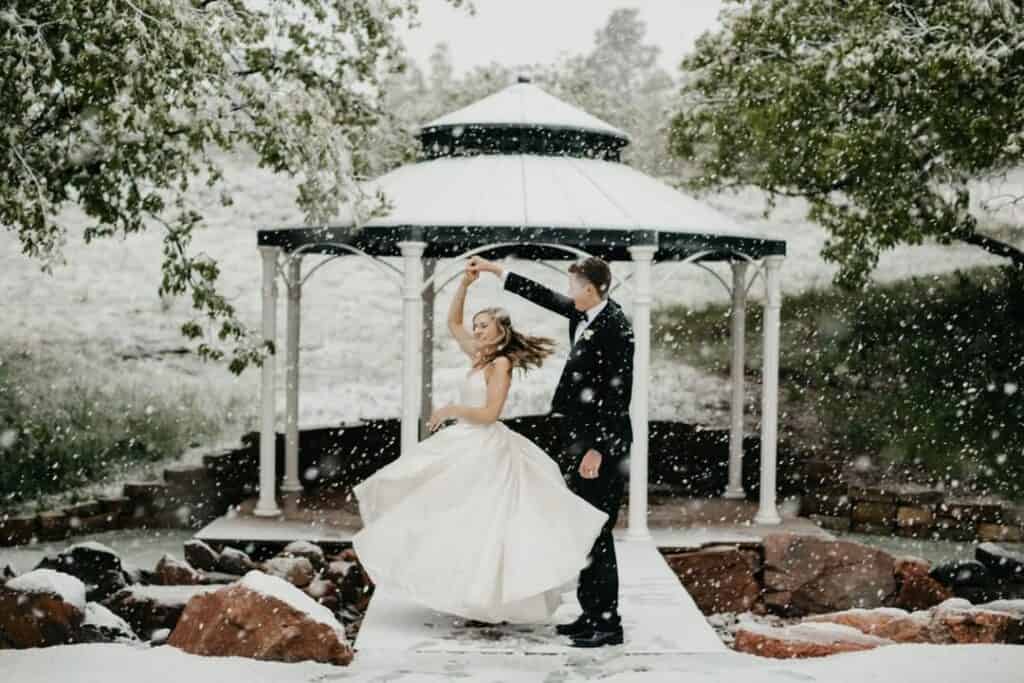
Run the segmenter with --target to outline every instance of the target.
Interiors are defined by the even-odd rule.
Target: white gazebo
[[[787,249],[784,241],[756,236],[712,208],[620,162],[620,150],[630,142],[625,133],[521,80],[517,84],[424,126],[417,134],[422,144],[422,157],[367,184],[367,192],[383,191],[393,208],[388,214],[357,226],[351,214],[326,227],[288,227],[259,230],[258,241],[263,263],[263,337],[276,345],[276,304],[278,275],[287,287],[285,468],[282,492],[301,491],[298,469],[298,363],[301,288],[316,269],[334,258],[353,255],[372,261],[401,291],[403,302],[402,452],[418,442],[423,408],[431,400],[424,381],[424,320],[425,300],[432,312],[433,292],[460,274],[465,259],[478,254],[497,259],[508,255],[537,260],[548,266],[589,254],[611,261],[634,261],[633,272],[612,286],[631,290],[636,344],[634,398],[631,408],[634,439],[629,465],[629,538],[648,538],[647,515],[648,457],[648,416],[652,266],[659,263],[694,264],[709,271],[730,291],[732,299],[732,393],[727,498],[744,498],[741,477],[742,458],[746,296],[758,274],[765,288],[760,493],[756,524],[778,524],[781,520],[776,506],[777,414],[781,266]],[[275,495],[274,363],[262,367],[259,501],[254,514],[271,517],[280,513]],[[301,263],[307,253],[332,255],[303,275]],[[727,262],[731,268],[731,283],[707,266],[713,262]],[[439,259],[455,259],[447,268],[434,271]]]

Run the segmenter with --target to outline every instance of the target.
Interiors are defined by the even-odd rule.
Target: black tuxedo
[[[580,339],[573,345],[553,397],[551,411],[558,415],[563,451],[554,455],[572,491],[609,515],[609,519],[591,550],[591,564],[581,572],[578,596],[585,615],[601,625],[613,628],[619,626],[617,565],[612,536],[624,490],[623,462],[629,453],[632,437],[629,409],[632,393],[634,342],[632,326],[617,303],[609,299],[607,304],[585,328]],[[572,299],[515,273],[509,273],[505,283],[507,290],[568,318],[570,344],[586,315],[576,309]],[[597,479],[584,479],[578,471],[581,460],[590,448],[602,454],[602,462]]]

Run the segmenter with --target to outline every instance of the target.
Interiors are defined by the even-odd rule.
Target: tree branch
[[[993,254],[1001,257],[1010,259],[1013,264],[1019,268],[1024,268],[1024,252],[1010,244],[987,236],[972,232],[972,233],[957,237],[962,241],[968,244],[979,247]]]

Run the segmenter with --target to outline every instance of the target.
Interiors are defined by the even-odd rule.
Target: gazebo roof
[[[483,127],[507,127],[540,128],[553,130],[564,129],[596,133],[616,137],[628,143],[629,137],[626,133],[602,120],[551,95],[530,82],[520,82],[454,112],[445,115],[422,126],[421,133],[440,128],[476,126]]]
[[[378,256],[397,256],[400,241],[417,240],[427,242],[426,257],[454,257],[472,249],[500,243],[489,255],[513,254],[526,258],[571,258],[571,254],[542,244],[573,247],[612,260],[629,260],[629,245],[657,244],[656,261],[700,256],[702,260],[722,259],[737,251],[752,258],[785,253],[785,241],[756,234],[706,204],[614,159],[628,139],[623,132],[527,83],[521,82],[422,127],[420,134],[428,158],[398,168],[364,185],[367,193],[383,192],[393,207],[389,213],[357,227],[351,212],[344,212],[328,227],[287,227],[258,231],[258,244],[319,253],[347,253],[330,243],[341,243]],[[601,147],[596,159],[591,144]]]

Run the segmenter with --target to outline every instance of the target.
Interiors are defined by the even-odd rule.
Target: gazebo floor
[[[362,527],[357,505],[348,492],[325,489],[308,494],[286,495],[281,497],[282,516],[270,518],[253,516],[256,499],[249,499],[228,514],[215,520],[197,532],[195,537],[217,547],[230,546],[244,548],[256,558],[272,554],[291,541],[304,540],[317,543],[330,550],[349,546],[352,536]],[[808,520],[781,509],[782,523],[777,525],[758,525],[753,522],[758,507],[756,502],[743,500],[677,498],[650,496],[648,522],[654,545],[661,548],[695,548],[724,543],[758,543],[766,534],[793,533],[832,538],[830,534]],[[624,505],[619,514],[616,537],[625,538],[629,507]]]

